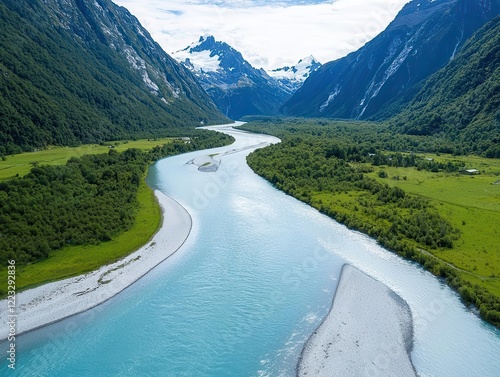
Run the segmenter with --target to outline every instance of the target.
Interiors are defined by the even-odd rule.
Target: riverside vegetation
[[[16,259],[16,287],[18,291],[24,288],[90,271],[102,265],[116,261],[148,241],[160,225],[160,211],[153,194],[144,181],[149,164],[161,158],[177,154],[224,145],[233,139],[225,134],[201,131],[190,131],[192,137],[188,140],[172,139],[161,146],[143,142],[130,142],[144,149],[132,148],[119,153],[115,148],[106,147],[108,153],[86,155],[79,158],[71,156],[67,148],[59,148],[52,155],[57,162],[67,164],[61,165],[35,165],[26,176],[0,180],[0,247],[1,275],[6,277],[8,260]],[[8,157],[3,163],[8,163],[10,158],[20,160],[22,155]],[[26,168],[22,164],[18,166],[21,172]],[[35,153],[31,155],[35,158],[40,157]]]
[[[314,207],[352,229],[361,231],[377,239],[380,244],[404,257],[418,262],[434,274],[444,279],[459,292],[466,303],[475,305],[485,320],[500,328],[500,253],[497,229],[491,225],[500,223],[500,204],[498,200],[500,193],[500,163],[497,159],[444,155],[439,153],[463,150],[460,145],[445,139],[393,133],[386,125],[363,122],[341,122],[321,120],[261,118],[242,127],[246,130],[271,134],[281,138],[283,142],[260,150],[248,155],[248,163],[256,173],[264,177],[279,189]],[[466,176],[461,173],[466,168],[479,168],[482,174],[478,176]]]

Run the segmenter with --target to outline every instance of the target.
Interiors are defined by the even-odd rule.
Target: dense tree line
[[[189,142],[180,140],[157,147],[147,152],[136,149],[130,149],[120,154],[111,148],[108,154],[98,155],[88,155],[81,158],[71,158],[66,165],[54,166],[36,166],[24,177],[0,182],[0,260],[3,266],[10,259],[15,259],[17,264],[31,263],[46,258],[51,251],[60,249],[67,245],[83,245],[109,241],[126,230],[131,228],[134,223],[137,207],[137,191],[149,164],[157,159],[176,154],[223,145],[232,139],[224,134],[206,131],[196,131],[197,136]]]
[[[404,239],[426,248],[451,247],[460,234],[449,224],[427,200],[421,197],[407,194],[399,188],[392,188],[365,175],[366,168],[350,165],[348,160],[358,153],[355,146],[341,146],[330,140],[311,137],[293,137],[278,144],[251,154],[248,158],[249,165],[258,173],[282,190],[310,204],[352,228],[358,229],[375,237],[384,244],[396,249]],[[337,208],[316,198],[318,193],[339,194],[354,191],[355,197],[351,204],[345,204],[346,208]],[[331,153],[333,144],[337,153],[346,157],[340,158]]]
[[[3,263],[13,258],[21,264],[35,261],[47,257],[50,251],[59,249],[66,245],[79,245],[110,240],[116,235],[132,226],[136,209],[136,193],[147,164],[146,155],[137,150],[132,149],[120,154],[111,149],[109,155],[86,156],[79,159],[72,158],[65,166],[43,166],[33,168],[26,177],[0,183],[0,231],[2,235],[0,242]]]
[[[418,155],[415,153],[454,153],[460,155],[464,150],[461,146],[450,141],[436,136],[428,136],[406,135],[396,133],[387,126],[379,123],[356,121],[336,121],[319,119],[282,118],[266,117],[247,117],[251,122],[241,127],[250,131],[266,133],[286,138],[296,135],[300,137],[305,136],[317,137],[323,139],[329,143],[325,147],[327,157],[333,156],[351,162],[359,162],[370,163],[374,166],[386,165],[396,167],[414,167],[420,170],[433,171],[458,172],[465,168],[464,163],[459,161],[438,162]]]
[[[463,273],[423,250],[452,249],[454,242],[460,237],[460,232],[450,224],[426,198],[409,194],[398,188],[393,188],[367,176],[377,165],[386,164],[397,166],[415,167],[419,169],[455,171],[463,168],[460,163],[442,164],[419,158],[410,153],[386,152],[381,150],[421,150],[433,146],[429,140],[421,141],[419,136],[395,135],[384,127],[368,123],[278,119],[261,121],[245,125],[244,129],[270,133],[281,138],[282,143],[258,150],[248,156],[247,161],[254,171],[285,192],[309,204],[352,229],[361,231],[375,238],[382,245],[406,258],[417,261],[436,275],[445,278],[450,285],[458,290],[465,302],[475,304],[484,319],[500,328],[500,298],[489,293],[486,289],[463,278]],[[380,134],[373,130],[380,127]]]
[[[469,140],[458,139],[442,133],[433,135],[414,135],[404,134],[392,128],[389,124],[363,121],[343,121],[320,119],[286,118],[270,117],[245,117],[244,120],[251,122],[241,127],[250,131],[266,133],[280,137],[287,137],[291,135],[306,135],[327,138],[333,138],[340,144],[344,144],[352,149],[350,153],[352,159],[361,161],[371,153],[385,151],[394,152],[443,153],[459,155],[470,153]]]

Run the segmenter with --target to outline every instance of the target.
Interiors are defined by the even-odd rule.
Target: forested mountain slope
[[[499,15],[470,38],[450,64],[429,78],[422,89],[418,94],[402,112],[389,121],[390,127],[397,131],[419,135],[428,135],[443,134],[462,145],[466,150],[461,152],[472,152],[484,155],[488,157],[500,157],[500,17]]]
[[[413,0],[406,4],[391,24],[380,34],[361,48],[343,58],[325,64],[308,78],[303,85],[282,108],[282,112],[286,115],[308,117],[319,117],[353,119],[385,119],[397,114],[416,94],[427,78],[449,63],[456,55],[470,36],[487,22],[499,14],[500,4],[499,0]]]
[[[0,155],[56,144],[72,145],[139,135],[146,136],[175,129],[179,127],[227,121],[198,83],[191,73],[168,56],[134,17],[125,8],[117,6],[109,0],[1,0],[0,8]]]

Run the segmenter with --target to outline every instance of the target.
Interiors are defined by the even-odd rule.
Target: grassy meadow
[[[425,158],[432,158],[439,162],[448,160],[465,162],[466,168],[479,170],[480,175],[466,175],[459,173],[455,173],[420,171],[413,167],[409,168],[381,166],[376,168],[369,176],[392,187],[398,187],[409,193],[429,198],[442,215],[455,227],[460,230],[460,238],[454,242],[453,249],[442,249],[432,250],[433,255],[465,272],[463,276],[470,281],[484,286],[495,295],[500,296],[500,160],[483,158],[474,156],[465,157],[426,155]],[[381,178],[378,173],[382,170],[388,174],[387,178]]]
[[[122,141],[108,142],[100,144],[87,144],[76,147],[50,147],[46,149],[27,153],[5,156],[5,159],[0,159],[0,180],[11,178],[17,175],[22,176],[28,173],[35,165],[57,165],[64,164],[72,157],[81,157],[88,154],[99,154],[106,153],[112,148],[120,152],[130,148],[136,148],[144,150],[151,149],[158,145],[164,145],[172,141],[171,137],[170,138],[154,139],[130,141]]]

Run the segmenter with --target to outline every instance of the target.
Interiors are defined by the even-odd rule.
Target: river
[[[193,229],[188,240],[176,254],[117,296],[94,309],[19,337],[17,341],[17,369],[12,373],[2,361],[0,375],[40,376],[293,376],[298,358],[305,342],[329,311],[342,265],[349,263],[390,287],[410,305],[414,322],[414,346],[411,357],[419,376],[497,376],[500,369],[500,331],[482,321],[461,303],[458,296],[441,281],[415,264],[402,259],[382,248],[370,238],[349,230],[306,205],[284,194],[253,173],[245,161],[245,156],[262,143],[277,142],[275,138],[235,131],[225,126],[214,127],[234,135],[237,142],[231,146],[162,159],[149,169],[148,183],[180,202],[192,215]],[[216,155],[221,161],[218,172],[201,172],[188,161],[200,156]],[[391,357],[389,343],[385,357]]]

